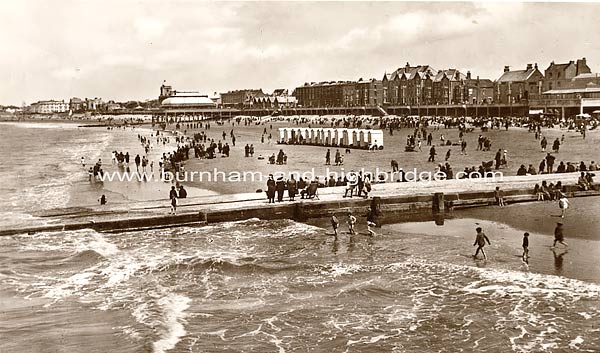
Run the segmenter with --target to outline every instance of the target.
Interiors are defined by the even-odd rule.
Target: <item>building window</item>
[[[557,74],[557,78],[560,79],[561,77],[561,73],[560,72]]]

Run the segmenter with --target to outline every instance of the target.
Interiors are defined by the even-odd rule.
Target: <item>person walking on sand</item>
[[[141,161],[141,159],[139,155],[140,154],[136,155],[136,156],[134,160],[136,165],[136,169],[139,174],[139,169]]]
[[[428,162],[435,162],[435,157],[436,153],[435,146],[433,146],[430,148]]]
[[[523,256],[522,254],[523,261],[527,262],[527,260],[529,257],[528,253],[529,251],[528,249],[529,245],[529,241],[528,236],[529,238],[529,233],[527,232],[525,232],[523,236],[522,246],[523,248]]]
[[[354,228],[355,223],[356,225],[357,220],[355,216],[353,216],[351,211],[349,211],[348,214],[348,221],[347,221],[349,229],[349,233],[352,235],[356,234],[355,233]]]
[[[331,218],[331,222],[334,233],[334,237],[335,235],[336,239],[338,235],[339,221],[335,215],[334,213]]]
[[[476,252],[473,256],[475,258],[479,255],[479,251],[481,251],[485,260],[487,260],[487,257],[484,251],[485,242],[487,241],[487,242],[490,246],[491,244],[488,238],[483,231],[481,227],[477,227],[476,230],[477,233],[475,241],[473,245],[473,246],[477,245],[478,246]]]
[[[568,199],[567,199],[565,194],[561,193],[560,196],[559,203],[559,207],[561,210],[561,218],[564,218],[566,214],[566,211],[570,205]]]
[[[557,222],[556,229],[555,227],[554,234],[554,242],[552,248],[556,248],[556,244],[557,242],[564,245],[566,247],[568,247],[568,245],[564,240],[563,225],[561,222]]]

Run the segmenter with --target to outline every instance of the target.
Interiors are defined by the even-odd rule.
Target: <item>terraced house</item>
[[[535,65],[527,64],[526,70],[515,70],[511,71],[509,66],[505,66],[503,73],[496,82],[496,92],[495,103],[507,104],[526,103],[530,99],[535,99],[541,96],[543,89],[544,75],[540,72],[537,63]]]
[[[480,79],[478,75],[475,79],[472,79],[470,71],[467,71],[466,78],[463,83],[463,92],[464,104],[492,104],[494,97],[494,89],[495,85],[493,81],[489,79]]]
[[[385,74],[382,80],[383,90],[383,102],[387,105],[424,105],[433,104],[433,80],[438,72],[429,65],[424,65],[412,66],[407,62],[404,67],[399,68],[390,74]]]
[[[573,60],[563,64],[556,64],[553,60],[544,73],[545,78],[544,79],[543,91],[547,91],[559,89],[573,88],[572,85],[572,80],[576,77],[583,74],[590,74],[591,70],[587,64],[585,57],[574,62]]]
[[[456,69],[439,70],[433,81],[434,103],[437,104],[462,104],[464,101],[464,91],[463,86],[466,76]]]

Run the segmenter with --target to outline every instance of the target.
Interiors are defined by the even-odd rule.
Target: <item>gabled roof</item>
[[[458,81],[466,79],[466,76],[456,69],[450,69],[446,70],[439,70],[434,79],[434,82],[438,82],[442,80],[445,76],[451,81]],[[457,75],[458,73],[458,77],[457,79]]]
[[[565,69],[569,66],[571,65],[575,65],[574,62],[572,62],[561,64],[556,64],[552,62],[548,68],[549,70],[550,68],[563,70]]]
[[[498,83],[507,82],[520,82],[528,80],[533,74],[538,69],[534,68],[529,68],[531,69],[523,70],[517,70],[504,72],[502,76],[497,80]]]
[[[433,69],[430,65],[419,65],[417,66],[406,66],[399,68],[392,73],[390,79],[399,79],[403,77],[410,80],[416,77],[417,75],[423,78],[423,74],[429,72],[432,76],[436,74],[437,70]]]
[[[417,71],[412,77],[412,79],[418,77],[423,80],[424,79],[432,79],[434,78],[434,74],[429,72],[430,71],[426,72]]]

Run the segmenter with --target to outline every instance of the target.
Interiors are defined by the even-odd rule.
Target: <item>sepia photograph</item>
[[[600,352],[600,144],[600,2],[514,1],[231,1],[177,0],[22,0],[0,2],[0,302],[0,353],[557,353]]]

